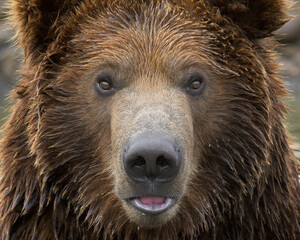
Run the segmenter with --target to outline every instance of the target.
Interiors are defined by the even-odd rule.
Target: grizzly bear
[[[294,240],[299,239],[299,189],[297,161],[291,149],[283,123],[286,109],[281,100],[287,93],[279,77],[274,50],[277,45],[272,33],[290,19],[286,12],[288,1],[280,0],[82,0],[10,0],[11,19],[17,32],[17,40],[24,50],[24,65],[21,79],[12,94],[15,100],[10,118],[4,128],[1,145],[0,216],[0,239],[5,240],[160,240]]]

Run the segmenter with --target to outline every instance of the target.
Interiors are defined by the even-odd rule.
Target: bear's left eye
[[[196,90],[200,88],[202,84],[203,83],[198,80],[196,80],[194,81],[190,84],[189,88],[193,90]]]
[[[112,79],[110,75],[106,73],[101,73],[97,78],[96,82],[96,86],[98,93],[99,93],[104,96],[108,96],[113,94],[115,91],[112,82],[111,78]]]
[[[203,92],[204,87],[205,83],[205,79],[203,75],[199,73],[195,73],[191,75],[189,79],[187,89],[186,89],[189,94],[194,95],[198,95]]]

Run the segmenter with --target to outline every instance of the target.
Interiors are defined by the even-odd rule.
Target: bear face
[[[284,3],[265,1],[259,3],[239,1],[118,1],[94,1],[42,1],[14,1],[13,8],[21,43],[24,47],[26,76],[14,90],[19,100],[10,124],[7,128],[2,149],[3,168],[2,193],[4,197],[1,230],[5,239],[47,236],[58,239],[186,239],[226,239],[230,236],[235,239],[276,239],[287,235],[294,240],[297,233],[296,169],[281,121],[285,108],[278,99],[285,94],[276,75],[276,67],[263,39],[285,22]],[[27,228],[28,223],[39,224],[44,228]],[[20,118],[18,126],[11,126],[15,117]],[[264,16],[271,12],[277,13],[268,18]]]
[[[180,210],[180,203],[191,183],[199,182],[197,201],[202,202],[203,209],[196,209],[205,213],[207,206],[206,202],[210,202],[209,193],[216,191],[214,186],[230,187],[231,184],[239,188],[238,194],[248,182],[256,182],[266,162],[262,161],[256,165],[257,170],[246,165],[258,158],[265,159],[263,148],[251,153],[238,147],[231,149],[220,144],[238,144],[241,140],[237,134],[254,125],[256,129],[241,139],[247,138],[250,144],[263,143],[268,128],[258,125],[267,121],[264,110],[268,107],[265,103],[267,94],[264,83],[265,71],[261,63],[253,57],[242,66],[257,73],[252,79],[240,73],[232,65],[218,62],[218,55],[227,49],[214,50],[214,43],[221,34],[212,30],[205,19],[197,21],[168,5],[161,5],[155,8],[143,7],[137,10],[141,13],[134,19],[124,10],[118,14],[113,9],[109,16],[98,16],[79,26],[80,30],[67,47],[73,51],[66,58],[67,65],[63,69],[62,83],[72,79],[76,88],[71,95],[79,105],[85,106],[80,114],[74,112],[75,116],[86,116],[80,122],[85,125],[86,130],[95,134],[88,142],[97,136],[94,150],[97,154],[95,173],[109,169],[113,174],[113,192],[120,199],[128,217],[137,224],[152,227],[166,222]],[[218,181],[225,177],[207,180],[207,174],[193,179],[194,174],[209,172],[221,168],[226,172],[244,168],[243,179],[228,179],[226,186]],[[153,161],[158,161],[160,156],[164,156],[165,163],[172,173],[171,179],[165,179],[166,173],[153,173],[164,171],[156,163],[149,169]],[[237,39],[233,44],[240,45],[238,54],[242,56],[255,55],[254,51],[244,50],[250,48],[251,42],[240,43]],[[249,103],[249,97],[258,99],[256,92],[242,89],[249,87],[253,80],[258,82],[256,87],[262,93],[261,102]],[[205,150],[217,147],[214,152],[226,149],[220,156],[223,160],[213,160],[217,157]],[[92,188],[90,199],[99,191],[97,180],[83,191]],[[163,198],[160,204],[142,204],[141,200],[153,201],[155,197]],[[234,126],[233,121],[242,122],[242,118],[246,126]],[[110,139],[102,149],[98,146],[103,140]],[[104,83],[109,84],[111,89],[106,90],[100,85]],[[154,156],[155,160],[147,160],[147,153]],[[174,158],[178,168],[169,165],[175,164],[168,158]],[[240,104],[223,104],[230,101],[238,101]],[[167,156],[171,149],[175,150],[174,156]],[[199,81],[199,89],[190,86]],[[161,144],[166,148],[171,145],[169,150],[159,149]],[[126,151],[132,152],[133,157],[128,157]],[[143,146],[137,146],[140,141],[144,141]],[[119,26],[114,22],[123,22]],[[232,156],[244,156],[237,159]],[[248,112],[241,112],[245,107]],[[188,25],[185,19],[190,19]],[[149,205],[154,209],[148,210]]]

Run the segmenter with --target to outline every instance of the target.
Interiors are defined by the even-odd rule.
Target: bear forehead
[[[134,67],[138,71],[147,69],[148,72],[154,73],[163,69],[183,70],[187,67],[191,66],[204,68],[208,65],[213,66],[216,71],[222,71],[223,74],[230,75],[234,72],[227,67],[216,63],[215,59],[219,57],[221,53],[227,46],[225,41],[221,48],[215,49],[215,42],[219,41],[220,34],[224,34],[224,30],[218,31],[210,25],[204,12],[202,17],[195,17],[191,15],[191,11],[181,11],[175,5],[169,4],[144,5],[140,6],[135,10],[120,7],[112,8],[108,8],[107,11],[97,13],[94,17],[89,17],[77,26],[78,29],[69,44],[70,53],[69,56],[73,57],[75,61],[80,61],[83,66],[85,62],[92,63],[106,63],[106,65],[127,72]]]

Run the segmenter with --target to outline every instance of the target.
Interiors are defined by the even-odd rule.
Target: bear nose
[[[174,142],[170,138],[163,136],[142,136],[133,140],[130,145],[128,149],[124,149],[124,154],[123,158],[125,170],[127,174],[132,180],[137,181],[146,181],[148,180],[162,182],[168,182],[173,180],[179,174],[181,167],[182,163],[182,159],[181,154],[179,148],[175,146]]]

